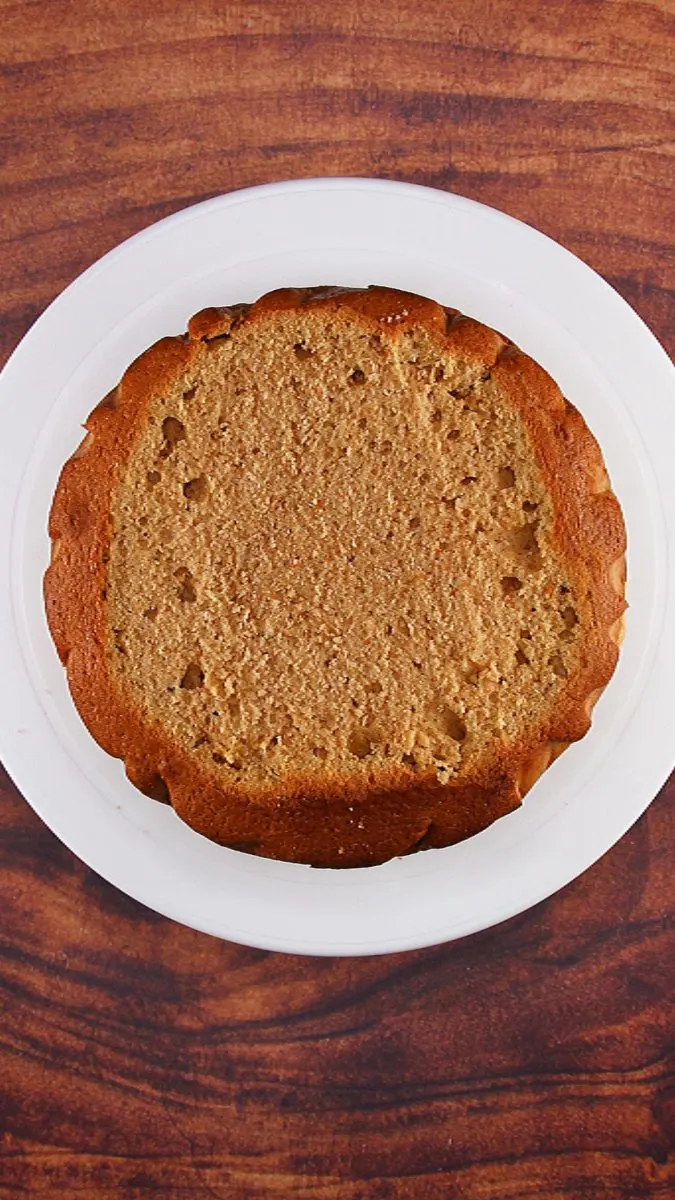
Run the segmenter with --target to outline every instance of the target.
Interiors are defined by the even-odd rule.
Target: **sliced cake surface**
[[[580,415],[543,370],[497,332],[429,300],[379,287],[358,291],[327,288],[273,292],[251,306],[206,310],[191,319],[188,335],[161,340],[138,359],[87,421],[88,436],[61,474],[49,522],[54,554],[44,582],[48,619],[79,712],[98,743],[123,760],[137,787],[172,804],[187,824],[220,843],[260,854],[322,866],[363,866],[420,848],[446,845],[472,835],[512,809],[554,756],[589,729],[591,707],[615,670],[624,606],[624,526],[597,444]]]

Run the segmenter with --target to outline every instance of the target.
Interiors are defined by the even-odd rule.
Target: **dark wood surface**
[[[372,960],[316,960],[280,956],[218,942],[156,917],[97,878],[56,841],[4,777],[0,785],[0,1197],[166,1198],[364,1200],[632,1200],[675,1196],[674,937],[675,822],[673,781],[621,843],[568,889],[510,923],[455,945]],[[675,348],[675,10],[672,3],[396,0],[218,3],[1,0],[2,291],[0,349],[5,357],[51,299],[86,266],[121,239],[188,203],[237,187],[291,177],[335,173],[401,178],[459,191],[531,222],[579,254],[616,286],[672,352]]]

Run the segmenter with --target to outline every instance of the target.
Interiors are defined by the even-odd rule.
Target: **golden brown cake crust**
[[[138,358],[125,373],[118,387],[95,408],[86,424],[87,436],[61,473],[50,516],[52,559],[43,583],[48,621],[78,712],[103,749],[124,760],[130,780],[144,792],[168,800],[187,823],[216,842],[275,858],[327,867],[371,865],[420,848],[445,846],[475,834],[512,809],[554,758],[589,729],[591,708],[615,670],[624,614],[625,534],[620,506],[611,491],[600,451],[583,419],[541,367],[494,331],[424,298],[388,289],[313,289],[272,292],[252,306],[205,310],[191,319],[187,336],[162,339]],[[160,728],[150,726],[116,688],[107,648],[106,592],[112,497],[119,475],[144,424],[148,406],[161,389],[188,371],[210,340],[229,337],[240,322],[257,322],[262,314],[315,305],[395,337],[405,326],[426,327],[484,368],[506,402],[519,412],[553,504],[555,548],[562,562],[573,565],[574,578],[592,612],[582,665],[568,680],[553,714],[548,714],[519,743],[502,746],[467,777],[441,784],[434,773],[403,788],[382,774],[374,781],[355,776],[352,786],[326,775],[287,781],[281,797],[225,789]]]

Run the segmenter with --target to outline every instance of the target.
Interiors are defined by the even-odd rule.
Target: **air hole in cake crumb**
[[[358,427],[362,430],[366,430],[368,426],[367,418],[363,417],[358,420]]]
[[[425,486],[429,483],[431,478],[429,473],[425,471],[421,474],[419,478],[419,482],[421,486]]]
[[[167,445],[169,453],[178,442],[185,440],[185,428],[181,421],[172,416],[167,416],[162,423],[162,434]]]
[[[174,576],[180,581],[180,586],[178,592],[178,598],[183,602],[187,602],[191,603],[196,601],[197,597],[196,591],[192,574],[187,568],[181,567],[174,572]]]
[[[225,765],[226,761],[227,761],[224,755],[217,751],[212,753],[212,761],[218,765]]]
[[[443,415],[441,409],[436,409],[431,415],[430,420],[433,425],[439,425],[442,421]]]
[[[527,640],[532,640],[532,634],[529,629],[524,628],[520,630],[520,638]]]
[[[464,485],[469,485],[472,483],[477,481],[477,477],[469,475],[462,477],[461,484]]]
[[[192,386],[192,387],[188,389],[183,392],[183,398],[187,400],[194,398],[197,390],[196,386]]]
[[[445,374],[443,365],[440,364],[435,367],[433,376],[434,382],[439,382],[443,380]]]
[[[326,760],[328,753],[326,748],[322,746],[314,747],[312,752],[315,757],[322,761]]]
[[[446,436],[448,440],[453,441],[459,440],[461,434],[459,429],[453,428],[447,432]]]
[[[126,655],[127,651],[122,631],[118,629],[113,629],[115,649],[121,654]]]
[[[203,686],[205,676],[201,666],[194,662],[189,664],[180,682],[180,687],[185,690],[197,690]]]
[[[501,587],[504,595],[508,595],[516,593],[522,588],[523,584],[521,579],[515,576],[506,576],[501,578]]]
[[[561,656],[556,653],[549,658],[549,664],[552,668],[555,675],[562,678],[566,678],[568,674],[567,668],[565,666]]]
[[[508,539],[512,549],[519,555],[525,556],[529,569],[537,569],[541,564],[541,557],[536,534],[537,530],[537,523],[526,523],[526,524],[510,533]]]
[[[360,759],[364,758],[372,752],[372,742],[364,730],[354,730],[350,735],[347,742],[347,748],[351,754]]]
[[[150,487],[154,487],[161,479],[160,473],[154,470],[152,470],[147,472],[147,480]]]
[[[314,352],[310,347],[306,346],[302,341],[294,345],[294,350],[295,354],[298,359],[306,359],[312,356]]]
[[[417,761],[413,755],[408,753],[402,755],[401,761],[406,765],[414,769],[417,765]]]
[[[379,448],[381,453],[385,454],[390,453],[393,447],[391,440],[384,440]]]
[[[511,466],[502,466],[498,472],[498,482],[500,489],[509,489],[515,487],[515,472]]]
[[[529,665],[530,661],[525,654],[519,646],[515,653],[515,657],[517,664],[522,665]]]
[[[183,488],[183,495],[190,501],[201,501],[206,497],[208,490],[208,483],[205,476],[200,476],[184,483]]]
[[[146,619],[154,621],[156,619],[158,612],[157,606],[152,606],[144,610],[143,615]]]
[[[465,681],[474,686],[478,685],[482,668],[481,668],[480,664],[475,663],[471,660],[469,660],[469,665],[464,674]]]
[[[422,662],[418,660],[412,660],[412,665],[415,669],[420,670],[422,669]]]
[[[563,594],[569,594],[571,590],[570,587],[564,584],[561,584],[559,588],[560,593]]]
[[[577,612],[573,607],[568,605],[564,609],[561,614],[567,630],[572,630],[579,620]]]
[[[467,735],[467,725],[458,713],[446,705],[441,709],[439,714],[441,727],[444,733],[451,737],[454,740],[459,742],[464,741]]]
[[[382,685],[379,681],[375,680],[368,684],[367,684],[365,689],[367,693],[372,694],[379,694],[384,690]]]
[[[419,516],[411,517],[408,524],[410,530],[418,530],[421,524],[421,520]]]
[[[538,507],[538,503],[530,500],[526,500],[522,502],[522,507],[525,512],[532,512],[536,511]]]
[[[359,385],[364,383],[366,378],[365,373],[360,368],[355,368],[351,373],[349,377],[349,382],[353,385]]]

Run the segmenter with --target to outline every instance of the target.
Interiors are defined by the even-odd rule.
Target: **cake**
[[[44,585],[47,618],[78,712],[98,744],[122,761],[135,787],[172,807],[198,833],[231,849],[322,867],[362,867],[469,838],[512,810],[554,758],[589,729],[592,707],[614,671],[624,622],[625,526],[596,442],[581,416],[542,368],[497,331],[427,298],[375,287],[290,289],[270,293],[251,305],[206,309],[190,319],[187,335],[164,338],[139,357],[88,419],[86,438],[62,470],[48,522],[53,552]]]

